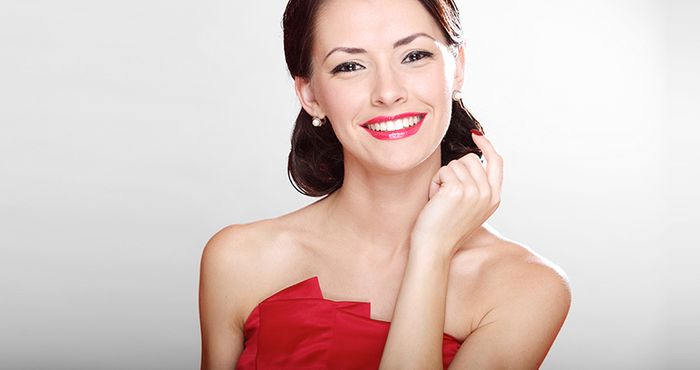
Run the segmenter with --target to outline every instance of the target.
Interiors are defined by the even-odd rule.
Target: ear
[[[453,90],[462,90],[464,79],[465,59],[465,55],[464,48],[463,44],[460,44],[457,51],[455,69],[455,77],[453,83]]]
[[[301,77],[294,77],[295,86],[295,90],[298,98],[302,107],[309,115],[314,116],[321,118],[325,118],[325,115],[322,110],[311,87],[309,79]]]

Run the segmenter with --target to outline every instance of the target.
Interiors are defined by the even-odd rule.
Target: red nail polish
[[[483,136],[483,134],[479,131],[475,129],[471,129],[470,132],[474,134],[479,136]]]

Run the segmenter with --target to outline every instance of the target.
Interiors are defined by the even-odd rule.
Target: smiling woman
[[[376,19],[376,25],[371,18],[363,21],[368,25],[362,25],[359,18],[346,19],[347,23],[335,23],[324,13],[317,22],[319,1],[300,3],[290,2],[284,17],[285,36],[285,52],[288,68],[298,83],[312,79],[312,51],[310,40],[315,36],[314,32],[325,26],[333,37],[329,42],[341,42],[343,32],[355,37],[360,36],[352,31],[357,27],[370,27],[366,33],[370,37],[387,29],[400,37],[392,41],[390,50],[405,71],[425,69],[430,62],[443,57],[445,52],[449,50],[447,61],[463,63],[463,55],[459,56],[462,37],[457,9],[453,4],[437,1],[416,2],[422,13],[423,21],[430,24],[427,29],[432,29],[435,36],[425,32],[413,32],[414,28],[403,26],[404,34],[387,24],[386,20]],[[289,160],[289,171],[300,192],[312,196],[322,196],[333,192],[343,184],[344,172],[342,147],[331,124],[319,129],[308,123],[314,120],[304,107],[298,115],[292,139],[292,148]],[[352,79],[368,79],[357,75],[373,73],[371,61],[363,62],[373,50],[348,44],[331,46],[316,65],[327,73],[316,74],[316,77],[341,80],[351,80],[330,89],[344,89],[350,95],[348,88],[357,85]],[[461,99],[447,100],[451,104],[451,118],[446,134],[442,134],[440,164],[444,165],[469,153],[482,154],[471,138],[470,129],[484,133],[482,127],[462,104]],[[379,139],[397,139],[406,137],[418,131],[419,127],[399,133],[388,124],[392,117],[379,116],[362,124],[365,129],[370,122],[381,125],[366,132]],[[441,87],[430,80],[431,76],[422,71],[422,77],[428,81],[422,87]],[[316,44],[322,44],[328,37],[323,32]],[[407,19],[396,13],[395,18],[399,23]],[[444,75],[436,78],[447,83],[448,76]],[[449,95],[452,91],[443,86],[444,93]],[[463,70],[461,64],[458,71],[461,75]],[[309,37],[295,37],[295,35],[308,35]]]
[[[205,248],[201,262],[200,301],[203,369],[235,368],[537,368],[543,361],[567,316],[571,298],[567,278],[560,268],[523,245],[504,238],[485,223],[499,206],[504,162],[474,117],[464,108],[461,99],[465,63],[458,9],[452,0],[324,0],[290,0],[283,18],[285,55],[301,108],[294,127],[288,166],[290,178],[302,194],[324,197],[299,210],[271,219],[226,227],[214,235]]]

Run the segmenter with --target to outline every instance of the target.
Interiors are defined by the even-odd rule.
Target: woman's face
[[[312,53],[312,75],[309,81],[297,78],[297,88],[304,107],[310,114],[330,119],[333,128],[344,149],[346,164],[350,156],[366,165],[389,172],[400,172],[414,167],[436,152],[449,125],[452,91],[461,87],[463,64],[463,55],[460,47],[458,59],[449,49],[440,27],[418,0],[326,0],[319,10]]]

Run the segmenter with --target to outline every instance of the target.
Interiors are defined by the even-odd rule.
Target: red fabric
[[[341,302],[324,299],[318,281],[318,277],[312,277],[282,290],[267,298],[254,308],[244,325],[245,346],[236,367],[237,370],[257,369],[378,369],[388,332],[390,323],[370,318],[370,302]],[[445,333],[443,337],[443,364],[446,369],[450,364],[461,344],[457,339]]]

